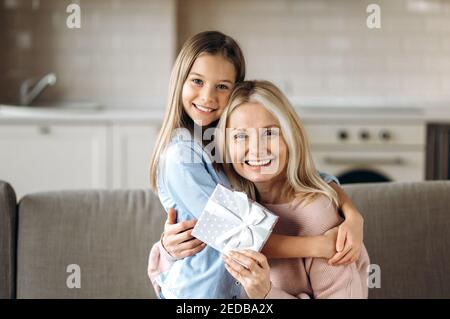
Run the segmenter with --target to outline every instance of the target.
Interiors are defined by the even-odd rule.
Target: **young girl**
[[[219,131],[218,144],[224,169],[234,189],[245,192],[254,200],[258,201],[280,217],[273,232],[281,234],[309,236],[320,234],[342,222],[336,210],[338,199],[332,188],[320,179],[314,167],[306,136],[296,112],[282,93],[272,83],[265,81],[247,81],[238,85],[230,99],[229,106],[224,112],[218,126]],[[368,294],[367,286],[369,259],[367,252],[364,247],[356,263],[344,266],[334,267],[327,264],[324,259],[316,258],[272,260],[268,262],[263,254],[250,250],[232,253],[224,258],[226,268],[242,285],[250,298],[308,298],[367,298]],[[277,188],[280,192],[272,192]]]
[[[239,47],[233,39],[219,32],[204,32],[194,36],[186,42],[178,56],[172,71],[170,84],[168,105],[163,124],[158,137],[150,167],[151,187],[156,191],[165,209],[176,208],[179,223],[165,229],[171,229],[170,248],[158,242],[152,249],[149,262],[149,275],[158,293],[167,298],[238,298],[244,295],[240,285],[226,270],[218,252],[209,246],[203,246],[196,240],[191,240],[190,230],[193,226],[193,220],[201,213],[209,197],[218,183],[230,188],[228,180],[223,172],[215,170],[210,157],[206,151],[202,137],[193,133],[199,129],[202,131],[215,126],[227,103],[235,84],[244,80],[245,72],[245,60]],[[346,219],[339,228],[338,241],[344,249],[333,257],[334,261],[349,262],[358,256],[362,241],[362,218],[343,191],[332,183],[340,196],[341,206]],[[318,249],[324,241],[322,236],[309,238],[271,235],[263,251],[270,257],[301,257],[316,256],[321,257],[330,256],[322,249]],[[170,256],[164,248],[179,252],[174,256]],[[333,178],[325,175],[325,182],[332,182]],[[186,250],[192,255],[186,258]]]

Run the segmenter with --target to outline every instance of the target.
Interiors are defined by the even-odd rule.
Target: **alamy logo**
[[[71,264],[67,266],[66,271],[66,272],[71,274],[67,277],[66,284],[69,289],[77,288],[81,288],[81,269],[79,265],[75,264]]]
[[[66,12],[71,14],[67,17],[66,24],[69,29],[74,29],[74,28],[78,29],[81,28],[81,9],[79,5],[74,3],[67,6],[66,11]]]
[[[381,9],[379,5],[377,4],[371,4],[367,6],[366,11],[366,12],[371,14],[366,18],[366,24],[369,29],[377,29],[381,28]]]
[[[368,288],[381,288],[381,269],[379,265],[375,264],[370,264],[367,269],[368,275]]]

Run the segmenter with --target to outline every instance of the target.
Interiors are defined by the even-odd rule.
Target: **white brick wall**
[[[443,98],[450,98],[450,0],[299,0],[250,0],[246,1],[236,0],[209,0],[206,5],[203,0],[182,0],[180,4],[180,16],[183,27],[180,31],[179,46],[188,36],[207,29],[218,29],[236,38],[243,48],[248,63],[248,78],[266,78],[279,83],[293,98],[310,97],[390,97]],[[366,27],[366,6],[372,2],[381,6],[381,29],[371,30]]]

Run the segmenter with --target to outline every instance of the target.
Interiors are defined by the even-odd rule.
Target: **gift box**
[[[278,219],[278,217],[259,204],[250,200],[245,193],[230,190],[219,184],[216,187],[199,217],[196,225],[193,230],[192,235],[221,252],[226,253],[230,250],[238,250],[251,249],[259,252],[264,245],[272,231]]]

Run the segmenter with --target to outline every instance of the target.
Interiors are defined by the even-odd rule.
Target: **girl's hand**
[[[359,213],[353,214],[345,219],[345,220],[338,228],[338,234],[336,243],[336,247],[337,253],[327,262],[331,265],[337,266],[350,264],[354,262],[359,258],[361,251],[363,243],[363,227],[364,221],[361,215]]]
[[[318,252],[317,257],[329,259],[336,255],[336,243],[338,235],[339,227],[340,226],[336,226],[336,227],[330,229],[324,233],[321,237],[319,241]]]
[[[263,254],[252,250],[245,250],[241,251],[230,251],[229,256],[222,255],[226,268],[234,278],[240,282],[244,288],[249,298],[254,299],[264,299],[271,289],[270,272],[270,268],[268,264],[267,259]]]
[[[161,243],[167,252],[173,257],[177,259],[181,259],[195,254],[202,250],[207,245],[192,236],[192,230],[198,220],[192,220],[176,223],[176,209],[170,208],[168,212],[168,216],[164,227],[164,231],[161,239]]]

